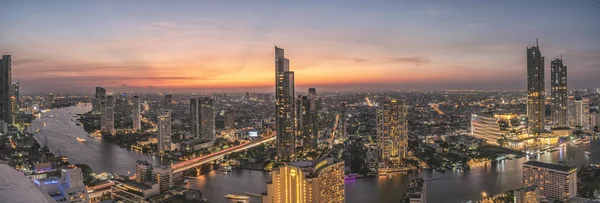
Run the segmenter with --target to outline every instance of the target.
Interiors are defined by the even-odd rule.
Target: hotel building
[[[533,186],[538,186],[541,195],[545,196],[546,198],[561,201],[566,201],[576,196],[577,188],[577,179],[576,168],[563,165],[534,161],[529,161],[523,164],[523,174],[522,183],[525,188]]]
[[[272,180],[267,183],[267,192],[262,196],[263,203],[318,203],[322,202],[335,203],[344,203],[344,163],[340,162],[334,163],[333,158],[329,157],[324,157],[315,160],[309,161],[294,162],[272,171]]]

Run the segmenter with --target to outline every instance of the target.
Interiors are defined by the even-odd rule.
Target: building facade
[[[544,127],[544,115],[545,109],[544,105],[545,101],[544,70],[544,58],[541,54],[539,47],[536,39],[536,46],[531,47],[527,48],[527,109],[528,123],[529,131],[534,134],[542,134]]]
[[[319,203],[323,202],[334,203],[342,203],[345,201],[344,184],[344,162],[333,163],[333,158],[320,158],[312,161],[294,162],[272,171],[272,180],[267,183],[267,192],[263,196],[263,203]]]
[[[3,55],[0,61],[0,120],[7,124],[12,124],[12,114],[11,93],[12,81],[11,72],[12,68],[11,55]]]
[[[106,98],[106,91],[104,88],[100,87],[96,87],[94,97],[92,104],[92,113],[97,114],[101,114],[103,108],[101,104],[103,103]]]
[[[83,182],[83,176],[81,168],[63,168],[61,171],[61,177],[52,177],[36,180],[34,182],[41,190],[47,193],[57,202],[75,203],[76,202],[89,202],[89,197],[87,193],[86,187]]]
[[[142,130],[141,129],[141,107],[139,95],[138,97],[137,95],[133,97],[133,112],[132,110],[133,116],[132,114],[133,120],[133,125],[132,127],[134,131]]]
[[[152,169],[153,176],[152,177],[153,182],[158,184],[160,193],[162,193],[166,192],[174,186],[172,169],[170,166],[164,166],[160,165],[162,166],[157,166]]]
[[[103,132],[107,132],[113,134],[115,134],[115,129],[114,125],[115,125],[114,119],[115,109],[115,100],[114,96],[110,95],[103,100],[101,102],[100,106],[103,108],[101,114],[101,131]]]
[[[394,100],[382,102],[381,108],[377,112],[377,144],[379,151],[379,155],[382,162],[386,168],[396,168],[401,166],[406,156],[408,148],[408,136],[407,105],[402,101]]]
[[[551,99],[552,103],[551,110],[552,119],[555,127],[568,127],[568,102],[567,79],[567,66],[563,65],[563,60],[557,58],[551,62]]]
[[[226,111],[224,117],[224,127],[227,129],[234,129],[235,127],[235,114],[233,110],[231,109],[230,109]]]
[[[296,127],[295,120],[296,118],[295,113],[296,109],[295,107],[294,76],[294,72],[289,70],[289,60],[284,57],[284,50],[275,46],[275,72],[276,84],[275,88],[276,98],[276,125],[277,147],[277,154],[280,159],[286,160],[295,154],[295,145]]]
[[[577,168],[565,166],[566,165],[548,163],[535,161],[529,161],[523,164],[523,174],[522,183],[524,188],[535,186],[539,187],[540,194],[546,197],[546,198],[561,201],[566,201],[576,196],[577,188]]]
[[[190,99],[191,129],[192,137],[197,138],[207,139],[214,140],[216,131],[215,130],[215,112],[214,99],[207,97],[202,98],[194,98]]]
[[[136,163],[136,182],[143,183],[145,183],[152,180],[152,165],[146,161],[138,160]]]
[[[20,100],[20,92],[19,81],[17,80],[13,82],[11,86],[11,101],[12,109],[13,119],[14,121],[14,117],[19,110],[21,101]]]
[[[171,112],[170,110],[162,110],[159,115],[157,125],[158,123],[158,129],[157,133],[158,141],[158,149],[161,153],[166,151],[170,151],[171,149]]]
[[[498,119],[492,116],[483,114],[471,114],[471,132],[472,136],[481,139],[485,140],[487,144],[497,145],[499,144],[498,140],[503,139],[501,130],[498,123]]]

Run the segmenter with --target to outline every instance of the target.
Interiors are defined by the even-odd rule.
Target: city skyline
[[[478,2],[474,1],[442,2],[414,2],[408,6],[401,2],[373,2],[368,4],[353,1],[343,5],[322,2],[317,6],[307,3],[193,3],[165,4],[154,2],[142,5],[123,3],[114,6],[107,2],[54,3],[45,5],[40,3],[9,2],[0,9],[0,22],[10,25],[0,31],[0,52],[12,55],[13,78],[21,81],[21,92],[91,92],[96,85],[115,91],[155,92],[160,91],[199,92],[242,91],[272,92],[272,45],[286,47],[295,62],[289,66],[301,77],[294,78],[298,90],[314,86],[322,91],[349,90],[411,89],[524,89],[526,65],[522,50],[533,45],[534,38],[539,38],[546,57],[555,58],[562,54],[565,63],[569,65],[569,89],[598,88],[600,84],[594,77],[600,63],[600,28],[596,23],[600,16],[597,12],[600,2],[594,1],[564,2]]]

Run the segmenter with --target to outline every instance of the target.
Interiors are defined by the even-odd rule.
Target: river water
[[[41,145],[48,145],[52,152],[56,153],[60,148],[60,155],[67,155],[70,163],[86,163],[96,172],[106,172],[123,174],[134,173],[136,160],[146,160],[155,164],[161,161],[147,155],[134,152],[89,136],[81,127],[76,125],[71,119],[76,119],[76,113],[84,113],[90,110],[91,106],[82,106],[63,108],[48,112],[32,123],[32,129],[41,128],[35,137]],[[521,179],[522,164],[530,158],[522,158],[513,160],[506,160],[494,165],[475,167],[468,171],[462,171],[454,170],[443,173],[435,171],[424,171],[417,175],[427,179],[427,202],[440,203],[466,202],[470,200],[480,200],[482,190],[491,195],[498,194],[508,190],[519,188]],[[253,193],[260,194],[266,190],[266,183],[270,178],[269,173],[260,171],[242,170],[234,170],[227,174],[222,174],[215,171],[202,175],[184,186],[201,190],[205,198],[212,202],[230,202],[222,196],[230,193],[235,194]],[[346,181],[345,187],[346,199],[348,203],[379,202],[383,203],[392,202],[397,203],[407,189],[410,175],[404,175],[390,178],[360,178],[353,181]],[[547,152],[538,159],[547,162],[557,162],[562,159],[576,166],[600,162],[600,141],[594,140],[589,144],[574,146],[569,145],[559,150],[551,153]],[[251,197],[250,202],[261,202],[259,197]],[[77,141],[76,137],[84,139],[88,142],[81,143]],[[585,150],[593,153],[589,156],[584,154]]]

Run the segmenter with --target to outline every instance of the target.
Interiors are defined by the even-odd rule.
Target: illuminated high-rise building
[[[92,113],[97,114],[101,114],[103,108],[102,105],[101,105],[106,98],[106,91],[104,88],[100,87],[96,87],[94,97],[92,103]]]
[[[105,99],[101,101],[101,105],[99,105],[103,108],[101,114],[101,131],[103,132],[107,132],[113,134],[115,134],[114,120],[115,108],[115,100],[114,96],[110,95]]]
[[[345,199],[344,184],[344,162],[339,162],[335,163],[331,157],[324,157],[315,160],[309,161],[294,162],[276,169],[271,172],[272,177],[271,181],[267,183],[267,191],[262,198],[262,203],[319,203],[323,202],[334,203],[343,203]]]
[[[589,102],[590,104],[589,98],[586,98],[576,97],[574,102],[575,112],[574,110],[575,122],[575,126],[579,126],[586,129],[590,127],[590,115],[589,110],[590,112]]]
[[[214,99],[207,97],[201,98],[194,98],[190,99],[190,105],[191,125],[192,129],[191,130],[193,138],[200,138],[214,140],[216,131],[215,130],[215,115],[214,111],[215,107],[214,104]]]
[[[568,103],[567,78],[567,67],[563,63],[562,58],[558,59],[558,58],[551,62],[551,96],[552,102],[551,111],[552,119],[556,127],[568,127]]]
[[[11,64],[12,64],[10,55],[3,55],[0,61],[0,119],[7,124],[12,124],[12,115],[11,94],[11,88],[12,84],[11,69],[12,71]]]
[[[539,134],[543,132],[544,126],[545,101],[544,70],[544,57],[542,56],[536,38],[536,46],[531,47],[527,48],[527,105],[528,127],[531,133],[535,134]]]
[[[294,72],[289,70],[289,60],[284,57],[284,50],[275,46],[275,61],[276,85],[275,89],[276,97],[276,122],[277,144],[277,154],[280,159],[289,159],[295,154],[295,138],[296,134],[295,123],[296,118],[295,113],[296,109],[295,104],[296,99],[294,95]]]
[[[551,200],[566,201],[576,196],[577,188],[577,168],[573,167],[569,167],[561,164],[556,164],[534,161],[528,161],[523,164],[522,181],[523,187],[538,186],[540,194]]]
[[[390,100],[382,103],[380,108],[377,112],[377,144],[379,151],[379,155],[382,161],[386,164],[386,168],[396,168],[401,166],[406,156],[408,149],[408,135],[407,106],[403,101],[395,100]]]
[[[133,119],[133,130],[136,131],[141,130],[141,107],[139,95],[138,97],[137,95],[133,97]]]
[[[297,135],[296,140],[296,145],[299,146],[314,148],[317,148],[318,142],[318,129],[317,131],[318,113],[316,93],[315,88],[309,88],[308,92],[308,96],[303,96],[299,95],[296,102],[296,131]]]
[[[169,151],[171,150],[171,135],[172,137],[171,130],[171,111],[169,110],[162,110],[159,115],[157,125],[158,123],[158,129],[157,133],[158,141],[158,149],[160,152]]]
[[[14,121],[14,117],[19,110],[20,106],[20,98],[19,81],[17,80],[13,82],[12,81],[11,90],[11,105],[13,117],[13,121]]]

